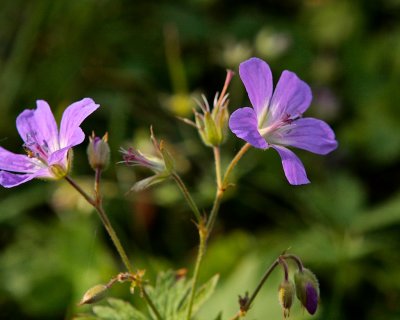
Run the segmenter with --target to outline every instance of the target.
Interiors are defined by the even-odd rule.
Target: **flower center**
[[[285,114],[283,117],[270,125],[264,128],[259,129],[259,134],[260,132],[261,136],[265,137],[278,130],[288,125],[290,125],[302,116],[300,115],[293,116],[289,114]]]
[[[48,155],[49,149],[48,144],[44,139],[41,144],[38,142],[35,131],[31,133],[28,133],[25,141],[26,141],[23,146],[29,158],[35,158],[46,164],[47,164]]]

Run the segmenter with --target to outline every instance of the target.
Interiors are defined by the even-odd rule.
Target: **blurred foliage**
[[[291,247],[318,276],[321,283],[322,303],[314,319],[400,319],[400,255],[400,190],[397,182],[400,178],[400,2],[396,0],[365,1],[359,0],[245,1],[199,0],[174,1],[82,0],[35,0],[0,1],[0,142],[3,147],[20,153],[22,143],[15,128],[15,117],[26,108],[34,108],[36,99],[47,99],[58,117],[69,103],[88,95],[103,106],[82,125],[88,136],[93,129],[99,135],[109,132],[113,163],[120,161],[119,146],[148,146],[149,128],[152,124],[157,137],[168,140],[181,172],[200,207],[207,209],[211,206],[215,188],[210,150],[202,145],[196,132],[175,118],[190,113],[193,103],[190,97],[205,93],[210,101],[222,87],[226,68],[236,70],[240,62],[253,55],[269,61],[276,80],[283,69],[292,70],[313,87],[314,101],[307,114],[329,121],[337,134],[340,148],[326,158],[298,150],[312,183],[301,187],[287,186],[277,153],[252,150],[246,155],[235,172],[235,187],[228,192],[203,265],[202,282],[220,272],[220,280],[215,294],[199,312],[199,319],[214,319],[221,310],[223,320],[237,312],[237,295],[252,290],[268,265],[286,248]],[[0,238],[0,319],[64,319],[91,309],[75,306],[83,293],[97,283],[104,283],[122,269],[111,244],[94,213],[78,199],[74,191],[62,182],[33,181],[18,188],[1,191]],[[196,254],[197,237],[188,208],[175,185],[169,182],[137,194],[127,192],[135,181],[145,178],[150,173],[116,164],[105,173],[106,208],[136,268],[146,268],[149,281],[154,284],[158,270],[191,266]],[[277,290],[281,275],[277,270],[262,290],[249,314],[249,319],[281,318]],[[73,175],[90,188],[92,180],[83,145],[75,149]],[[230,89],[230,110],[249,104],[240,79],[236,75]],[[112,296],[129,300],[141,311],[144,307],[139,295],[130,296],[127,285],[112,288]],[[222,161],[225,165],[242,144],[231,135],[223,147]],[[291,319],[309,319],[297,302],[291,313]],[[109,300],[111,307],[124,308],[117,300]]]

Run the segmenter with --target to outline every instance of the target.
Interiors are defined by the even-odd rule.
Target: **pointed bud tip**
[[[108,132],[102,138],[96,137],[93,131],[92,135],[89,139],[89,144],[87,148],[87,152],[89,164],[94,170],[99,169],[104,169],[108,166],[110,159],[110,149],[108,143]]]
[[[92,304],[97,302],[103,299],[105,296],[107,292],[108,288],[105,284],[100,284],[93,287],[86,291],[84,295],[78,305],[79,306],[86,304]]]

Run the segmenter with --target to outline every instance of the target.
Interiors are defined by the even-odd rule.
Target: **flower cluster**
[[[227,90],[234,73],[228,69],[224,86],[220,94],[216,94],[212,109],[203,95],[203,102],[198,102],[201,111],[194,111],[194,121],[182,119],[197,129],[204,144],[214,149],[217,190],[213,206],[209,214],[202,214],[179,175],[174,159],[168,151],[163,141],[157,141],[151,128],[151,136],[156,156],[147,155],[133,148],[121,149],[124,164],[130,166],[140,166],[151,170],[155,174],[135,183],[131,190],[140,191],[170,178],[176,182],[197,219],[200,238],[200,242],[190,296],[185,288],[184,297],[188,299],[186,318],[190,320],[195,308],[193,304],[197,296],[196,286],[199,268],[207,246],[208,237],[212,230],[223,195],[227,188],[229,175],[244,153],[252,146],[259,149],[275,148],[281,158],[284,172],[290,184],[297,185],[310,183],[301,160],[288,147],[294,147],[324,155],[334,150],[338,145],[333,131],[324,121],[312,118],[303,118],[303,114],[308,108],[312,99],[311,88],[292,72],[284,70],[274,90],[271,71],[267,63],[257,58],[252,58],[240,64],[239,72],[253,107],[238,108],[229,118],[228,106],[229,102]],[[24,143],[23,147],[27,154],[16,154],[0,147],[0,185],[7,188],[17,186],[34,178],[51,179],[65,178],[96,210],[128,272],[121,273],[106,284],[98,284],[87,291],[79,304],[90,304],[102,300],[111,286],[118,282],[131,281],[131,293],[135,287],[139,288],[143,297],[149,299],[144,288],[144,270],[133,274],[131,264],[103,208],[100,184],[102,171],[110,164],[110,152],[107,133],[101,138],[92,133],[87,150],[89,164],[95,171],[94,196],[88,195],[69,175],[72,159],[72,148],[83,142],[86,137],[79,125],[100,106],[91,99],[85,98],[72,104],[64,110],[59,129],[47,102],[39,99],[36,110],[24,110],[17,118],[16,123],[17,129]],[[240,298],[239,318],[246,313],[262,285],[276,266],[281,265],[284,270],[284,278],[279,288],[279,300],[283,310],[284,319],[288,317],[295,295],[310,314],[315,314],[319,301],[319,285],[316,276],[309,270],[305,268],[298,257],[288,254],[282,254],[269,268],[251,297]],[[247,142],[232,160],[222,177],[220,147],[226,138],[228,125],[234,134]],[[294,283],[290,280],[287,259],[292,259],[297,263],[298,269],[294,276]],[[157,319],[162,319],[154,303],[149,300],[148,304]]]

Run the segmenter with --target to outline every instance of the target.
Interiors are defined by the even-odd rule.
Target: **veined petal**
[[[267,124],[268,125],[272,124],[286,115],[293,117],[300,116],[306,111],[310,104],[312,99],[312,95],[311,90],[307,83],[298,78],[295,73],[286,70],[283,71],[276,87],[270,103],[270,108],[268,113]]]
[[[281,158],[284,171],[285,175],[291,185],[299,185],[311,183],[308,179],[306,174],[305,169],[300,159],[291,151],[287,148],[275,145],[271,145],[279,154]]]
[[[240,78],[244,84],[250,100],[259,121],[264,118],[267,112],[270,99],[272,95],[273,87],[272,73],[267,63],[260,59],[256,58],[252,58],[245,61],[240,64],[239,69]]]
[[[1,147],[0,148],[0,170],[12,171],[22,173],[32,173],[37,171],[41,169],[39,164],[35,163],[35,159],[32,159],[25,155],[13,153]]]
[[[28,109],[23,111],[17,118],[16,123],[17,129],[21,137],[27,146],[34,145],[36,150],[38,147],[42,150],[41,154],[47,154],[58,149],[58,131],[56,122],[48,104],[42,100],[37,100],[37,109],[33,110]]]
[[[1,185],[6,188],[9,188],[17,186],[31,180],[35,178],[51,178],[52,176],[47,167],[43,169],[41,169],[38,171],[33,173],[23,174],[16,174],[5,171],[0,171],[0,185]]]
[[[328,124],[321,120],[313,118],[301,118],[288,125],[285,126],[273,133],[269,138],[270,143],[291,146],[306,150],[318,154],[324,155],[336,149],[338,144],[335,138],[335,134]]]
[[[57,123],[56,122],[53,114],[47,102],[43,100],[37,100],[37,109],[34,111],[35,115],[34,115],[38,130],[40,131],[43,139],[47,143],[50,153],[58,149],[59,148],[58,133]]]
[[[257,120],[257,116],[254,109],[247,107],[238,109],[234,112],[232,114],[229,120],[229,126],[232,132],[238,137],[244,140],[252,145],[257,148],[266,149],[268,145],[264,138],[260,134],[258,130]]]
[[[68,158],[67,160],[68,151],[72,148],[69,146],[67,146],[51,154],[48,161],[49,166],[58,164],[66,167],[68,164]]]
[[[85,98],[81,100],[72,104],[64,111],[60,127],[60,149],[68,146],[71,147],[82,143],[85,137],[80,127],[79,127],[83,121],[85,119],[99,107],[91,98]]]

